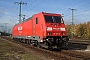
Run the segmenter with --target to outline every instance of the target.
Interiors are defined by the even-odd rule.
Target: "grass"
[[[0,38],[0,60],[40,60],[40,59],[36,57],[29,53],[28,53],[23,49],[19,47],[12,45],[11,43],[4,40]]]

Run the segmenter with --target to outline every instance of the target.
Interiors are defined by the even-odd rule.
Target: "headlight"
[[[47,27],[47,30],[52,31],[52,27]]]
[[[61,31],[65,31],[65,28],[60,28]]]

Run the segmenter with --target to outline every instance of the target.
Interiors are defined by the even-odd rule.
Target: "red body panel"
[[[26,21],[16,25],[13,27],[12,36],[40,36],[42,40],[43,36],[47,36],[46,35],[45,31],[46,32],[45,22],[43,16],[43,14],[41,13],[38,14],[36,14],[30,19],[29,19]],[[38,24],[36,24],[36,18],[38,18]],[[21,29],[20,30],[20,28],[21,28]]]
[[[25,22],[14,26],[13,29],[13,33],[12,31],[13,35],[14,36],[31,36],[32,34],[32,20],[29,20]]]

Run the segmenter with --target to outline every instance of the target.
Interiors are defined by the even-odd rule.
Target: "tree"
[[[82,23],[78,24],[75,24],[74,27],[74,36],[76,37],[83,38],[88,39],[86,38],[90,39],[90,22],[86,22],[88,23],[84,23],[80,24]],[[67,25],[66,26],[67,34],[70,38],[71,34],[71,26],[73,25],[69,24]]]

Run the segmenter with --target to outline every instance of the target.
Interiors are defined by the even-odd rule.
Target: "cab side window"
[[[38,24],[38,18],[36,18],[36,24]]]

